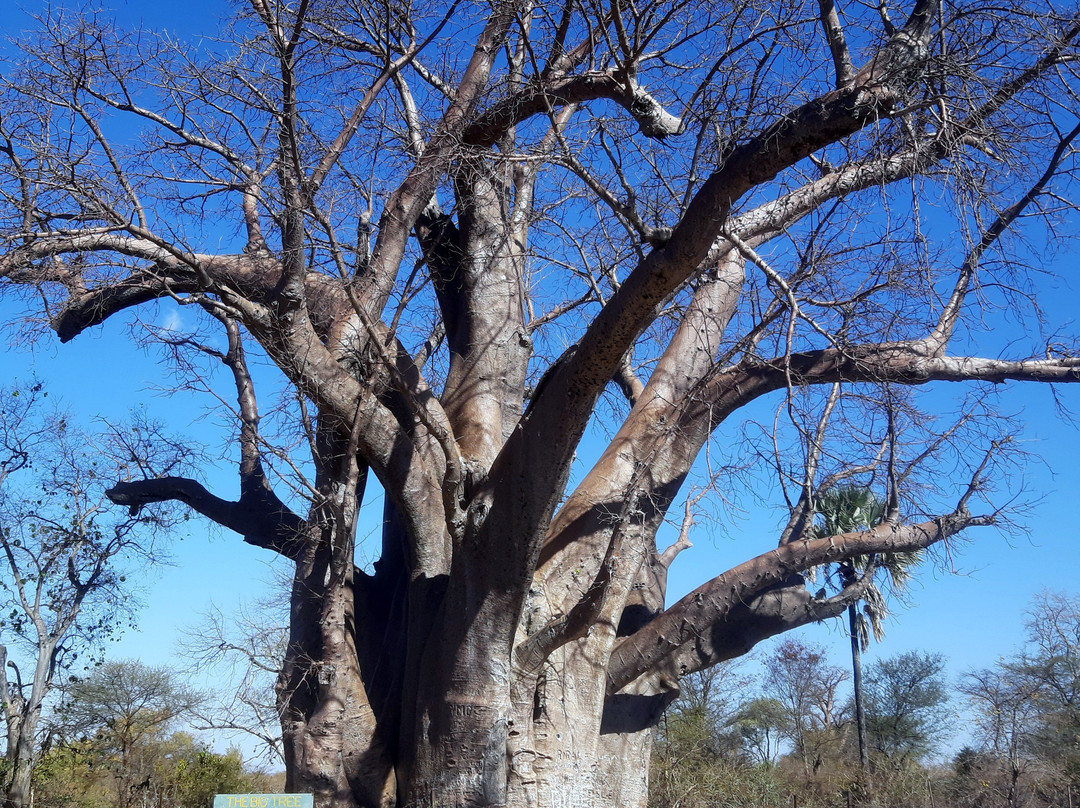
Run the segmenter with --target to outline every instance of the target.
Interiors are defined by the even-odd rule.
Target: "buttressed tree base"
[[[922,549],[1005,517],[989,490],[1010,442],[984,382],[1077,382],[1080,356],[1071,337],[1039,332],[1032,248],[1074,213],[1078,18],[1058,4],[920,0],[908,5],[752,0],[733,2],[455,0],[253,0],[198,44],[148,32],[117,32],[107,15],[49,11],[12,51],[0,100],[1,284],[65,342],[118,317],[166,347],[180,385],[207,387],[232,404],[241,494],[233,502],[190,478],[162,477],[116,484],[110,498],[131,508],[173,500],[295,563],[288,648],[277,686],[290,791],[314,792],[319,807],[645,806],[651,731],[684,675],[744,653],[764,638],[842,613],[872,585],[877,557]],[[787,515],[775,536],[737,534],[747,559],[665,607],[666,571],[712,503],[744,497],[769,481]],[[816,496],[839,484],[869,487],[888,507],[873,528],[827,537],[812,530]],[[355,566],[357,516],[366,486],[375,479],[386,494],[379,559],[370,570]],[[954,419],[921,415],[917,386],[961,381],[969,396]],[[808,588],[802,573],[858,557],[858,573]],[[153,306],[184,306],[185,333],[154,327]],[[997,325],[1002,307],[1030,319],[1006,343]],[[671,519],[670,547],[656,534]]]

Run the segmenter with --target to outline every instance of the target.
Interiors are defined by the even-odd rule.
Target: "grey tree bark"
[[[232,405],[240,495],[228,500],[188,476],[159,475],[115,485],[112,501],[133,508],[174,500],[294,564],[289,644],[278,685],[290,788],[313,790],[320,806],[645,806],[651,731],[684,675],[743,654],[764,638],[843,613],[872,583],[859,575],[832,595],[812,594],[803,575],[817,566],[948,542],[966,529],[995,523],[998,509],[983,496],[1005,442],[996,419],[969,416],[941,428],[878,393],[942,381],[1064,383],[1080,380],[1080,356],[1070,345],[1038,359],[949,353],[954,333],[978,328],[996,258],[1016,228],[1051,199],[1068,201],[1078,127],[1031,100],[1073,92],[1078,21],[1037,5],[1013,15],[978,4],[954,16],[931,0],[901,10],[659,1],[604,6],[570,0],[557,8],[510,0],[401,6],[361,0],[251,5],[235,17],[230,54],[191,54],[168,39],[111,37],[101,19],[45,17],[39,38],[22,43],[26,62],[9,73],[0,290],[35,289],[61,342],[160,300],[200,314],[192,333],[150,333],[194,369],[194,355],[224,367]],[[666,602],[667,569],[689,544],[696,510],[732,491],[746,469],[775,473],[787,497],[788,522],[674,605]],[[896,510],[884,525],[834,536],[811,531],[814,495],[841,479],[881,486]],[[926,253],[926,233],[909,189],[943,196],[971,235]],[[355,565],[360,504],[372,480],[386,493],[378,560],[370,570]],[[782,401],[776,428],[747,426],[765,438],[734,439],[732,428],[766,398]],[[272,419],[252,363],[269,364],[288,393]],[[965,469],[954,490],[919,500],[919,475]],[[997,182],[994,159],[1015,144],[1016,183]],[[110,142],[115,119],[145,129],[139,141]],[[686,502],[679,538],[667,546],[665,523]],[[797,77],[787,68],[820,51],[821,68]],[[208,237],[207,220],[231,221],[237,235]],[[220,379],[200,368],[199,385],[218,390]],[[612,426],[601,449],[592,450],[603,424]]]

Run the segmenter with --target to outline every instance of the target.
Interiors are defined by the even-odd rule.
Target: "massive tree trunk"
[[[277,687],[286,763],[286,789],[291,792],[318,794],[321,805],[345,808],[358,804],[389,808],[395,804],[394,765],[385,747],[365,686],[357,651],[357,627],[354,588],[356,572],[353,560],[358,505],[362,500],[366,470],[357,463],[355,449],[348,435],[338,435],[334,427],[320,424],[316,448],[316,499],[308,516],[304,551],[297,560],[291,595],[289,639]]]
[[[865,52],[853,56],[832,4],[797,10],[666,2],[599,8],[572,0],[553,10],[522,0],[372,9],[367,2],[270,4],[253,0],[236,58],[204,65],[174,53],[180,74],[141,79],[143,66],[160,62],[85,25],[72,32],[55,19],[39,70],[12,78],[10,93],[79,120],[84,141],[65,147],[24,135],[42,122],[28,113],[4,124],[13,234],[0,257],[0,278],[42,289],[62,341],[158,298],[184,302],[226,333],[226,349],[204,335],[155,332],[172,350],[219,358],[235,384],[240,498],[227,501],[191,478],[161,477],[115,486],[111,498],[127,506],[174,499],[294,564],[289,641],[277,687],[290,789],[316,793],[319,808],[645,807],[652,732],[685,675],[745,653],[765,638],[843,613],[872,582],[856,575],[830,596],[810,592],[802,573],[859,556],[919,550],[996,519],[972,512],[1001,443],[970,449],[965,419],[934,434],[915,417],[901,436],[896,388],[938,381],[1076,382],[1080,360],[1067,350],[1013,361],[947,354],[951,336],[975,300],[981,259],[1069,166],[1073,138],[1027,98],[1061,80],[1079,30],[1071,20],[1036,25],[1004,68],[989,67],[993,41],[966,51],[967,15],[947,21],[935,0],[915,0],[902,23],[882,8],[848,10]],[[788,521],[736,564],[669,606],[666,570],[689,542],[701,499],[736,485],[749,470],[773,475],[786,497]],[[859,478],[909,506],[918,473],[938,462],[971,470],[958,488],[867,531],[817,537],[810,528],[816,495],[839,480]],[[983,201],[969,218],[984,225],[945,269],[927,267],[924,232],[900,183],[920,176],[969,201],[977,174]],[[998,188],[967,162],[993,154],[1013,108],[1033,118],[1026,188]],[[228,255],[196,250],[184,232],[188,182],[237,218],[242,244]],[[262,425],[245,344],[275,367],[290,393],[277,432]],[[385,491],[379,557],[370,571],[356,567],[357,527],[369,473]],[[137,169],[106,142],[99,109],[142,120],[154,133]],[[821,33],[835,80],[787,71]],[[767,395],[783,402],[773,427],[731,429],[738,416]],[[685,496],[679,537],[665,547],[665,524]],[[102,159],[93,180],[83,177],[81,145]],[[214,98],[209,119],[187,99]],[[160,223],[181,197],[180,222]]]

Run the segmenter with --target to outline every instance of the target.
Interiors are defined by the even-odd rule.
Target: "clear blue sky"
[[[1028,465],[1023,482],[1029,499],[1039,498],[1023,521],[1030,534],[1007,536],[992,528],[974,531],[954,549],[952,572],[943,564],[925,566],[909,587],[910,607],[899,607],[887,625],[886,643],[872,648],[867,658],[913,649],[940,650],[949,658],[951,674],[986,665],[1015,650],[1021,640],[1025,608],[1040,589],[1080,592],[1080,538],[1075,506],[1080,492],[1080,430],[1057,417],[1049,390],[1014,386],[1005,392],[1008,409],[1021,416],[1027,426],[1023,438],[1029,451],[1043,459]],[[181,394],[157,395],[154,389],[168,382],[157,363],[133,346],[123,323],[111,323],[62,347],[48,337],[32,348],[8,338],[0,355],[5,380],[36,373],[60,399],[83,414],[118,417],[137,406],[197,438],[206,432],[204,400]],[[173,664],[177,630],[193,623],[211,601],[226,610],[264,591],[273,577],[268,567],[273,554],[244,545],[237,536],[218,530],[208,532],[202,522],[193,520],[173,548],[174,566],[150,572],[137,632],[129,632],[111,653],[116,657],[136,657],[150,664]],[[694,536],[695,546],[680,557],[671,571],[672,600],[715,574],[769,547],[782,516],[774,509],[749,512],[745,521],[713,536],[705,526]],[[142,19],[147,28],[168,28],[184,36],[213,31],[226,4],[201,0],[178,3],[118,1],[111,5],[122,19]],[[1053,293],[1048,300],[1048,317],[1062,323],[1073,318],[1080,285],[1075,269],[1076,255],[1063,255],[1058,263],[1059,277],[1045,279]],[[837,665],[845,662],[847,640],[839,625],[807,628],[803,637],[831,645]],[[236,476],[225,467],[213,479],[228,496]],[[17,33],[24,24],[9,8],[1,22],[8,33]],[[1080,411],[1080,386],[1061,390],[1063,399]],[[0,320],[10,320],[11,304],[0,303]],[[32,13],[38,7],[30,2],[22,7]]]

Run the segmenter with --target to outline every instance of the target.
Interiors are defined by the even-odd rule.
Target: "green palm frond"
[[[871,489],[852,485],[831,488],[822,493],[814,503],[816,520],[811,532],[816,538],[873,529],[882,523],[886,515],[886,504]],[[910,570],[923,559],[920,551],[869,556],[855,556],[833,570],[825,568],[825,578],[828,583],[831,570],[839,573],[842,587],[848,585],[850,579],[867,571],[870,564],[885,575],[893,590],[902,590],[910,578]],[[871,636],[879,643],[884,637],[884,619],[889,615],[884,595],[876,582],[872,581],[862,598],[863,607],[857,623],[860,644],[865,652],[868,648]],[[816,581],[818,569],[807,570],[807,577]]]
[[[814,529],[821,535],[832,535],[868,529],[879,525],[885,516],[885,504],[871,490],[854,486],[846,486],[826,490],[815,503],[815,511],[824,521]]]
[[[888,609],[881,591],[876,585],[871,585],[864,596],[863,601],[863,612],[869,624],[876,642],[881,642],[885,635],[883,621],[888,615]],[[869,645],[868,637],[864,649]]]

